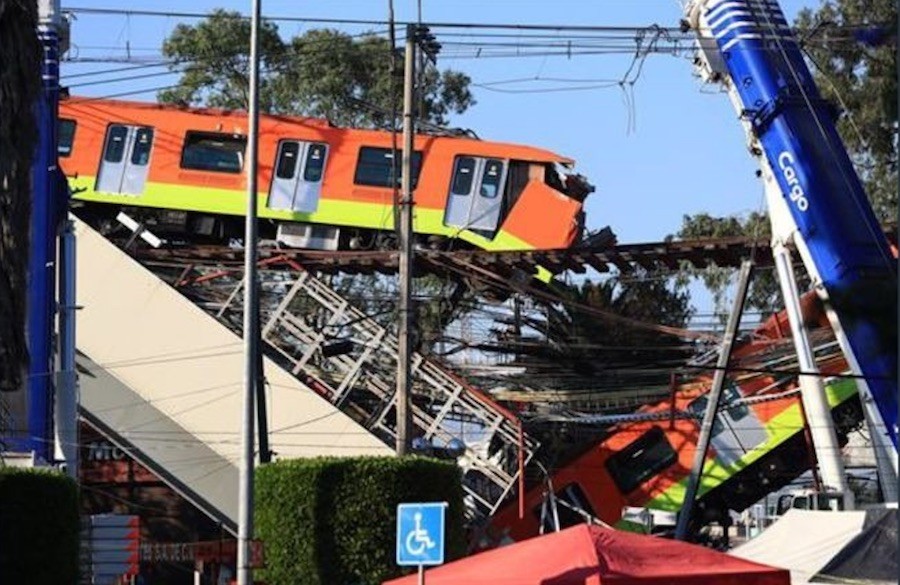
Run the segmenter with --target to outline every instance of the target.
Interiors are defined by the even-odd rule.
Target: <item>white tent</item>
[[[729,554],[748,560],[790,570],[793,584],[808,583],[846,544],[863,530],[866,517],[866,511],[854,511],[840,512],[791,509],[757,537],[742,545],[731,550]]]

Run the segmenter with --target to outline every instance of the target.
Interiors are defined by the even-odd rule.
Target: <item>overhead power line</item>
[[[680,39],[694,41],[694,33],[683,31],[680,26],[640,25],[583,25],[450,22],[431,22],[395,21],[395,25],[401,26],[417,24],[424,24],[433,29],[482,30],[541,32],[573,32],[615,34],[621,38],[634,35],[651,29]],[[212,12],[186,12],[80,7],[63,7],[64,12],[75,14],[119,16],[138,16],[167,18],[204,19],[210,17]],[[305,23],[331,25],[348,25],[389,27],[392,23],[385,19],[366,19],[330,18],[276,15],[265,15],[265,20],[277,22]],[[822,33],[827,31],[831,36],[836,32],[847,34],[834,40],[860,42],[861,33],[882,27],[879,23],[854,23],[846,24],[827,23],[816,28],[816,35],[803,38],[806,43],[821,38]],[[548,39],[553,37],[537,34],[532,37]],[[240,18],[249,20],[250,16],[239,14]],[[504,36],[498,32],[489,36]],[[465,33],[455,33],[459,37]],[[590,37],[581,37],[582,40]]]
[[[534,31],[630,32],[644,29],[644,26],[563,25],[545,24],[523,24],[501,23],[494,24],[454,22],[429,22],[425,24],[430,28],[487,29]],[[140,16],[170,18],[200,19],[209,18],[211,12],[184,12],[78,7],[64,7],[63,11],[67,13],[122,16]],[[265,15],[267,21],[326,24],[390,26],[390,21],[383,19],[345,19],[293,16]],[[395,21],[396,26],[414,25],[419,23],[411,21]],[[671,32],[681,34],[680,27],[670,27]],[[249,20],[249,16],[240,14],[240,18]]]
[[[66,80],[101,75],[115,74],[142,69],[166,67],[175,62],[171,61],[162,61],[154,63],[148,63],[137,65],[132,65],[125,67],[120,67],[109,69],[98,70],[66,75]],[[73,62],[79,62],[76,58]]]

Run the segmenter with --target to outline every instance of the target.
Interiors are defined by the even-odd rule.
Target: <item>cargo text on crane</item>
[[[788,195],[790,199],[794,202],[799,210],[804,212],[808,209],[809,205],[805,192],[799,181],[796,170],[794,167],[795,162],[793,157],[788,151],[783,151],[778,157],[778,164],[790,188]]]

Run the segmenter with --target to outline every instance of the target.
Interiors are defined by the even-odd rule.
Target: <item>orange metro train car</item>
[[[789,331],[785,314],[780,312],[755,331],[753,340],[735,349],[731,366],[737,370],[726,380],[699,489],[697,514],[692,518],[692,534],[708,523],[727,521],[728,510],[740,512],[791,481],[810,467],[811,459],[803,428],[805,422],[799,394],[791,391],[796,388],[796,375],[790,372],[793,348],[782,332]],[[671,398],[640,407],[635,418],[611,426],[603,437],[578,456],[550,471],[555,499],[561,528],[585,521],[571,506],[616,527],[643,530],[624,517],[625,507],[677,513],[683,503],[712,379],[711,373],[677,387]],[[815,323],[821,338],[819,364],[824,380],[826,393],[840,440],[863,420],[855,379],[843,376],[848,370],[848,364],[830,339],[826,317],[814,295],[804,296],[806,323]],[[553,530],[552,517],[544,514],[549,489],[547,484],[534,486],[524,494],[524,516],[519,518],[519,502],[514,498],[492,517],[481,546],[491,546],[536,536],[542,529]]]
[[[135,210],[151,229],[207,236],[225,241],[242,237],[246,202],[245,155],[248,119],[244,112],[72,97],[60,102],[59,159],[82,213],[111,219],[122,207]],[[580,238],[584,224],[583,200],[594,189],[579,175],[569,172],[574,161],[539,148],[454,136],[416,135],[413,160],[414,230],[420,243],[438,247],[443,242],[494,250],[552,249],[569,247]],[[307,118],[266,115],[260,117],[258,214],[261,234],[290,246],[328,250],[376,248],[378,235],[394,230],[395,186],[399,187],[400,159],[393,165],[391,132],[334,127],[325,121]]]

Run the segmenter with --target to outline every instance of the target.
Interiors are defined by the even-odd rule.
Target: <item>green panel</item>
[[[773,418],[764,425],[768,435],[767,441],[731,465],[724,466],[714,460],[706,462],[698,492],[699,497],[722,484],[728,479],[763,457],[773,449],[787,440],[802,429],[803,423],[799,406],[795,403]],[[676,511],[682,506],[686,493],[688,477],[667,489],[664,493],[652,499],[645,505],[649,508]],[[844,379],[832,383],[826,386],[826,394],[829,404],[834,407],[855,395],[858,391],[854,380]]]
[[[82,176],[69,181],[73,189],[78,192],[75,199],[118,205],[137,206],[225,215],[243,216],[246,211],[245,196],[233,190],[157,183],[148,183],[142,196],[119,195],[94,192],[95,177]],[[267,194],[259,193],[257,213],[260,218],[365,228],[392,231],[393,227],[393,209],[390,205],[321,198],[318,210],[313,213],[300,213],[284,210],[270,210],[265,205]],[[488,250],[522,250],[533,249],[528,243],[501,229],[492,241],[470,231],[447,227],[443,223],[443,209],[416,208],[414,216],[414,231],[421,233],[426,233],[461,239],[480,248]]]

